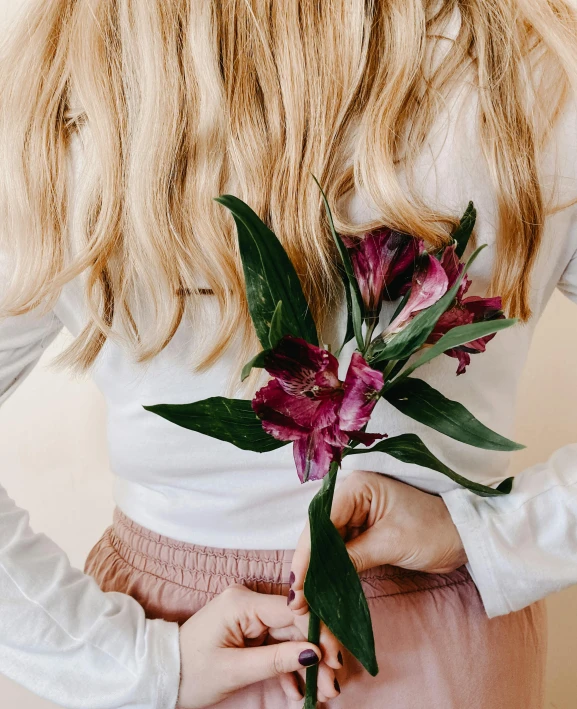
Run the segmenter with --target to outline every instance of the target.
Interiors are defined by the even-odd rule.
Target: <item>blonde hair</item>
[[[279,236],[297,269],[314,314],[321,326],[338,294],[334,252],[319,195],[309,175],[314,172],[326,190],[341,234],[359,233],[383,224],[423,237],[432,245],[444,244],[459,215],[443,213],[401,185],[396,169],[400,160],[411,166],[452,87],[469,71],[479,96],[480,137],[498,200],[499,226],[492,292],[502,295],[510,314],[529,318],[529,275],[540,244],[547,208],[539,173],[539,153],[568,94],[577,85],[577,7],[569,0],[332,0],[116,0],[36,0],[5,44],[0,67],[0,244],[14,256],[14,267],[2,314],[17,315],[38,306],[52,307],[65,283],[84,273],[89,322],[60,360],[84,370],[92,364],[108,337],[122,337],[139,361],[148,361],[168,344],[185,315],[204,344],[194,363],[200,368],[211,365],[240,331],[245,358],[258,348],[247,310],[232,218],[214,199],[234,180],[235,194],[251,205]],[[88,178],[76,187],[83,242],[73,254],[68,240],[70,228],[68,156],[72,136],[89,129],[87,148]],[[362,225],[350,223],[337,207],[341,198],[355,188],[367,191],[378,209],[379,219]],[[456,9],[462,15],[460,32],[433,72],[430,53]],[[203,316],[203,288],[210,288],[219,307],[218,324]],[[547,66],[543,82],[528,66]],[[355,150],[347,149],[354,133]]]

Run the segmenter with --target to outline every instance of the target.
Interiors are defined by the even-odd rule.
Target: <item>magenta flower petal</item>
[[[389,434],[368,433],[359,431],[355,431],[350,433],[350,438],[357,441],[361,442],[363,445],[368,446],[372,445],[375,441],[380,439],[387,438]]]
[[[262,421],[266,421],[272,411],[294,421],[296,426],[308,428],[323,428],[334,423],[337,419],[339,405],[342,398],[342,390],[335,392],[335,397],[316,398],[312,396],[294,396],[286,392],[279,380],[273,379],[264,387],[258,390],[252,402],[252,408]]]
[[[336,450],[341,450],[348,445],[350,436],[349,432],[342,430],[338,422],[337,422],[322,430],[324,440],[332,446]]]
[[[455,327],[470,324],[474,322],[474,318],[473,314],[463,307],[456,306],[451,308],[441,315],[427,341],[428,344],[434,344],[444,335]]]
[[[501,309],[501,298],[497,297],[491,298],[484,298],[473,296],[460,301],[457,295],[455,305],[441,316],[434,329],[427,341],[428,344],[434,344],[446,333],[455,327],[468,324],[498,319],[502,319],[504,315]],[[463,374],[470,363],[470,355],[485,351],[486,345],[496,335],[494,333],[449,350],[444,353],[459,360],[457,375]]]
[[[447,350],[445,354],[458,359],[459,362],[456,374],[457,376],[462,374],[466,372],[466,368],[470,363],[470,354],[461,348],[451,350]]]
[[[378,313],[383,299],[388,296],[388,289],[401,275],[407,273],[423,249],[423,241],[385,227],[368,233],[358,240],[350,237],[343,237],[344,242],[348,249],[365,307],[368,313],[373,314]]]
[[[370,367],[360,353],[355,352],[352,356],[344,384],[344,395],[339,414],[340,427],[345,431],[358,431],[368,422],[378,398],[378,394],[384,385],[384,378],[382,373]]]
[[[285,335],[265,358],[265,369],[278,380],[283,389],[289,394],[298,395],[320,389],[332,389],[340,386],[338,375],[338,361],[330,352],[310,344],[303,339]]]
[[[309,429],[300,426],[293,420],[275,411],[272,410],[267,413],[266,418],[262,418],[262,427],[268,434],[281,441],[295,441],[301,439],[309,434]]]
[[[474,315],[475,322],[497,319],[502,313],[502,301],[500,297],[483,298],[476,296],[470,296],[462,301],[462,305],[470,312]]]
[[[448,290],[457,282],[466,265],[461,262],[456,254],[455,245],[451,245],[444,250],[441,263],[448,277]],[[463,277],[456,296],[457,301],[460,301],[471,285],[471,282],[466,273]]]
[[[418,312],[436,303],[448,291],[448,277],[441,263],[435,258],[426,253],[422,256],[418,267],[413,276],[410,295],[403,309],[385,331],[386,336],[400,331],[407,322]]]
[[[302,483],[310,480],[321,480],[327,473],[332,461],[340,456],[340,451],[336,450],[325,439],[322,431],[314,430],[308,436],[297,439],[293,445],[293,453],[298,476]]]

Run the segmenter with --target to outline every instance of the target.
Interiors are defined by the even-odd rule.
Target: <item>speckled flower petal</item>
[[[342,398],[342,390],[336,390],[333,396],[327,396],[320,398],[305,395],[295,396],[288,393],[277,379],[273,379],[265,386],[258,390],[252,402],[253,410],[264,422],[268,419],[271,411],[275,411],[285,417],[294,421],[295,426],[309,428],[323,428],[335,422],[337,418],[339,405]]]
[[[378,394],[384,385],[384,378],[382,373],[370,367],[360,353],[355,352],[352,356],[344,384],[344,395],[339,414],[340,428],[346,431],[358,431],[368,422],[378,398]]]
[[[436,303],[448,291],[448,278],[442,265],[437,259],[425,253],[421,258],[413,277],[410,294],[406,304],[396,318],[386,329],[386,334],[391,334],[400,331],[407,322],[418,312]]]
[[[423,241],[384,227],[367,233],[361,239],[354,239],[350,237],[343,237],[344,242],[348,249],[366,310],[370,313],[375,313],[379,311],[383,299],[389,297],[388,288],[403,274],[407,274],[407,280],[410,280],[410,270],[423,248]],[[403,285],[396,283],[396,290]]]
[[[302,483],[310,480],[320,480],[327,474],[330,464],[339,454],[325,439],[322,431],[316,430],[309,435],[295,441],[293,445],[293,453],[298,476]]]
[[[325,388],[329,389],[340,386],[338,378],[338,361],[330,352],[310,344],[302,339],[290,336],[286,336],[281,339],[273,350],[264,357],[264,367],[269,373],[278,380],[280,385],[287,393],[295,395],[304,394],[311,391],[315,388]]]

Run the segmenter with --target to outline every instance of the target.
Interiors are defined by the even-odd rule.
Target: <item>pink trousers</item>
[[[476,588],[465,567],[445,575],[412,572],[383,565],[361,574],[372,617],[380,672],[375,678],[370,677],[350,655],[345,654],[344,669],[336,674],[343,692],[325,706],[329,709],[543,709],[544,675],[546,644],[546,615],[543,601],[521,611],[488,620]],[[242,583],[258,592],[287,595],[292,551],[254,551],[209,548],[176,541],[139,526],[116,509],[113,522],[89,554],[84,570],[96,579],[104,591],[124,592],[139,601],[149,618],[161,618],[182,623],[232,583]],[[275,679],[248,688],[219,704],[219,709],[287,709],[296,705],[286,700]]]

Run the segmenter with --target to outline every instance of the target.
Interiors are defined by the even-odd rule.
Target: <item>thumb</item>
[[[321,657],[321,652],[319,648],[309,643],[292,641],[250,648],[228,649],[221,651],[227,653],[228,657],[224,665],[227,669],[234,690],[240,689],[247,686],[264,680],[300,670],[318,663]]]
[[[383,529],[375,530],[375,528],[369,529],[347,543],[347,549],[350,558],[355,568],[358,573],[385,564],[395,564],[399,559],[398,538],[396,544],[391,535],[383,535]]]

